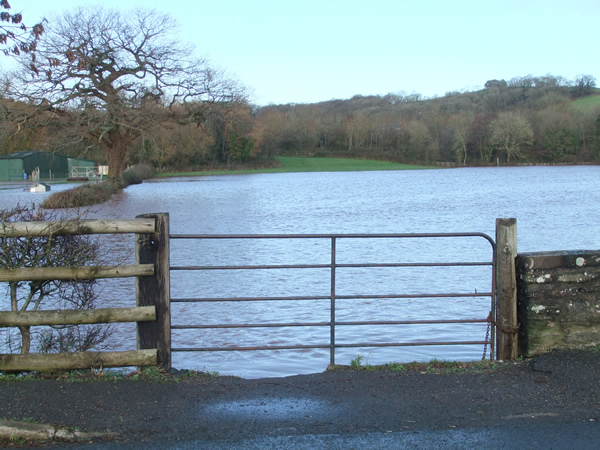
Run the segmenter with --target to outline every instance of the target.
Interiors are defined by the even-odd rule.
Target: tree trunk
[[[118,130],[114,130],[109,133],[108,142],[104,142],[104,151],[108,166],[109,166],[109,172],[108,177],[112,179],[116,179],[121,177],[125,167],[126,158],[129,150],[131,139],[129,139]]]
[[[31,345],[31,335],[30,326],[22,326],[24,327],[19,327],[19,330],[21,334],[22,341],[21,354],[29,354]]]
[[[112,179],[120,178],[123,172],[125,163],[125,156],[119,148],[111,147],[106,149],[105,150],[105,154],[109,168],[108,177]]]
[[[31,341],[31,337],[30,326],[22,326],[18,327],[21,335],[21,354],[28,354],[30,351]],[[11,309],[14,313],[19,311],[17,295],[17,290],[18,286],[17,282],[9,282],[10,293],[11,301]]]

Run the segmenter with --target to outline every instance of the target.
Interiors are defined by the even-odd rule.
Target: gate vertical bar
[[[496,279],[497,253],[497,245],[495,242],[492,246],[492,273],[491,288],[492,296],[491,300],[490,317],[489,316],[490,321],[488,325],[491,329],[490,346],[490,360],[496,360],[496,346],[497,342],[496,337],[496,325],[495,327],[497,312],[497,286]]]
[[[137,306],[155,306],[157,320],[152,322],[141,322],[137,324],[138,349],[157,349],[157,362],[163,369],[167,370],[171,368],[171,327],[170,304],[170,263],[169,228],[169,213],[149,214],[137,216],[139,218],[155,218],[155,232],[146,234],[136,234],[136,264],[155,264],[154,276],[137,277],[136,286],[137,293],[136,298]]]
[[[516,268],[517,244],[516,218],[499,219],[496,222],[496,325],[498,358],[502,360],[512,360],[518,358],[518,340],[517,305]]]
[[[335,323],[336,317],[335,313],[336,305],[336,244],[336,238],[335,236],[331,238],[331,287],[330,293],[331,297],[330,302],[330,365],[335,366]]]

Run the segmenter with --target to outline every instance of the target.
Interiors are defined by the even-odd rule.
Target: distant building
[[[52,152],[36,151],[23,151],[4,156],[0,156],[0,181],[16,181],[28,179],[44,180],[57,179],[65,179],[71,177],[73,172],[84,168],[88,168],[93,171],[95,167],[94,161],[72,158]],[[32,177],[32,174],[36,174],[40,177]]]

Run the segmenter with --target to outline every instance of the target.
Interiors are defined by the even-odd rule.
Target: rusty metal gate
[[[186,314],[182,317],[173,316],[171,330],[223,330],[296,327],[328,329],[328,341],[307,343],[299,336],[294,344],[244,345],[240,342],[221,345],[179,346],[174,338],[172,352],[206,352],[311,349],[329,349],[330,364],[336,364],[336,349],[420,346],[480,346],[484,357],[494,358],[494,329],[493,324],[495,307],[495,244],[493,239],[484,233],[424,233],[419,234],[323,234],[301,235],[287,234],[253,235],[217,235],[171,234],[172,247],[178,243],[187,251],[199,242],[204,246],[197,250],[189,250],[184,264],[170,265],[172,277],[180,273],[195,273],[214,274],[234,271],[239,280],[252,273],[284,271],[288,274],[298,271],[326,271],[328,282],[300,282],[309,291],[315,283],[328,292],[280,292],[275,295],[246,295],[242,292],[230,293],[231,283],[223,285],[225,295],[216,295],[202,296],[208,282],[198,283],[203,288],[170,298],[172,304],[182,303],[204,305],[211,303],[245,305],[254,302],[276,302],[271,304],[307,302],[329,311],[327,320],[310,321],[292,320],[294,313],[289,313],[290,321],[256,321],[238,322],[231,316],[219,323],[202,320],[203,323],[186,323],[192,317],[204,317],[204,313]],[[393,334],[383,330],[380,336],[371,340],[341,341],[337,337],[345,327],[380,327],[387,330],[414,326],[441,327],[449,325],[458,326],[477,325],[477,335],[464,339],[430,339],[426,337],[387,341],[386,337]],[[300,263],[292,257],[291,261],[257,262],[247,261],[247,249],[262,242],[294,242],[303,254],[327,253],[325,259]],[[395,317],[394,312],[398,305],[418,301],[445,305],[461,301],[458,317],[429,318]],[[401,252],[394,249],[394,243],[427,242],[444,242],[444,248],[451,249],[442,255],[429,255],[426,261],[415,260],[422,252],[412,250],[408,252],[412,257],[408,261],[398,260]],[[234,263],[216,264],[207,260],[197,261],[193,255],[202,255],[208,242],[217,249],[225,241],[235,244]],[[401,285],[406,288],[401,292],[374,292],[378,285],[402,279],[401,271],[410,271],[410,276]],[[347,302],[378,303],[374,308],[380,315],[374,318],[356,316],[354,304]],[[432,270],[458,270],[453,278],[421,275]],[[479,280],[474,287],[461,285],[470,270],[477,270]],[[483,247],[472,260],[461,260],[474,245],[473,238]],[[379,271],[373,281],[360,281],[367,271]],[[456,289],[449,290],[436,288],[434,283],[440,278],[445,287],[457,285]],[[484,301],[487,306],[474,312],[471,301]],[[270,255],[285,253],[271,248],[261,252]],[[354,286],[354,292],[344,292],[344,284]],[[363,255],[380,260],[361,261]],[[356,292],[356,286],[363,286],[364,292]],[[390,306],[382,306],[381,302],[392,302]],[[172,255],[183,253],[171,251]]]

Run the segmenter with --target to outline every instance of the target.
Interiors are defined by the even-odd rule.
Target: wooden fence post
[[[141,218],[155,218],[155,232],[146,234],[136,234],[136,264],[155,264],[154,276],[137,277],[137,306],[156,306],[157,321],[152,322],[140,322],[137,326],[137,350],[157,348],[157,362],[163,369],[167,370],[171,368],[171,328],[170,305],[170,261],[169,238],[169,213],[147,214],[136,217]]]
[[[497,354],[498,359],[503,360],[517,359],[519,355],[518,342],[517,301],[516,270],[517,242],[516,218],[498,218],[496,222],[496,273],[495,277],[496,285],[496,320]]]

